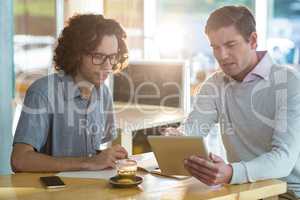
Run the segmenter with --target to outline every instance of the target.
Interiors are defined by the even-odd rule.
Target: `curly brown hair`
[[[89,14],[84,14],[82,15],[76,15],[70,18],[67,25],[63,30],[59,38],[58,39],[58,43],[54,51],[53,61],[55,65],[54,66],[57,71],[63,70],[66,74],[75,75],[78,68],[82,63],[81,59],[82,55],[86,54],[95,50],[97,46],[102,40],[105,35],[116,35],[118,42],[118,63],[112,67],[114,72],[119,72],[128,66],[128,50],[127,45],[125,40],[127,36],[124,30],[120,24],[116,21],[112,19],[105,19],[103,15]]]

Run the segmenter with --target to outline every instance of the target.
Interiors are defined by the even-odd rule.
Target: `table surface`
[[[66,183],[67,187],[58,189],[44,189],[39,181],[39,177],[51,175],[53,174],[29,173],[22,173],[18,174],[5,176],[0,176],[0,199],[22,200],[45,199],[59,200],[94,199],[112,199],[116,198],[121,199],[186,199],[225,200],[248,200],[261,199],[275,196],[286,192],[286,183],[278,180],[268,180],[249,184],[237,185],[227,185],[218,189],[212,189],[193,178],[183,180],[179,180],[147,174],[138,174],[144,177],[143,183],[137,187],[126,189],[113,188],[106,180],[94,179],[62,178],[62,180]]]
[[[173,199],[180,199],[192,200],[196,199],[211,200],[242,200],[269,199],[267,198],[276,199],[277,194],[278,195],[286,192],[287,187],[286,183],[278,180],[269,180],[239,185],[227,185],[217,188],[212,188],[203,184],[195,178],[190,178],[182,180],[155,175],[140,171],[139,170],[138,175],[143,177],[143,181],[138,187],[128,188],[115,188],[110,185],[108,180],[100,179],[85,179],[61,177],[66,184],[66,188],[54,189],[45,189],[39,181],[39,177],[53,175],[53,173],[19,173],[11,175],[0,176],[0,199],[21,200],[47,199],[56,200],[99,199]],[[145,154],[135,155],[136,159],[140,156],[148,156]]]

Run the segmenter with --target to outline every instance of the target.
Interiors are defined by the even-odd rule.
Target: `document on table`
[[[70,171],[57,173],[56,175],[61,177],[80,178],[88,178],[103,179],[108,180],[112,177],[116,175],[117,175],[116,169],[104,169],[106,170],[92,171]],[[148,153],[130,156],[129,158],[135,160],[138,164],[139,169],[143,169],[145,171],[150,173],[154,170],[158,168],[158,166],[157,162],[153,153],[151,152],[152,153]]]
[[[139,169],[147,172],[150,173],[155,170],[159,168],[159,167],[154,154],[153,152],[148,152],[150,153],[147,153],[135,155],[130,156],[130,159],[132,159],[136,161]]]
[[[116,175],[117,175],[116,169],[104,169],[106,170],[92,171],[70,171],[57,173],[56,175],[61,177],[78,178],[86,178],[103,179],[108,180],[112,177]]]

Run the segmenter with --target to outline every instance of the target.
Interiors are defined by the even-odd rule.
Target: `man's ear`
[[[249,43],[252,49],[256,49],[257,47],[257,33],[256,32],[252,32],[249,38]]]

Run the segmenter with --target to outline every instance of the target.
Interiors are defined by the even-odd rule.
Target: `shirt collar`
[[[72,76],[64,73],[65,72],[58,72],[58,76],[62,82],[63,84],[63,91],[64,99],[67,100],[71,100],[77,97],[80,97],[80,91],[77,85],[76,85]]]
[[[68,75],[63,72],[59,72],[58,76],[59,76],[63,83],[64,93],[64,99],[67,100],[72,100],[76,98],[80,98],[84,99],[81,96],[80,90],[76,83],[74,81],[73,77],[70,75]],[[102,91],[103,86],[100,86],[99,89],[93,88],[92,93],[91,101],[93,101],[98,98],[98,93],[100,94]]]
[[[249,72],[243,80],[242,82],[250,82],[257,79],[257,78],[261,78],[267,80],[269,79],[269,75],[271,70],[272,64],[273,66],[273,61],[271,57],[267,51],[257,51],[257,54],[259,61],[258,63],[253,70]]]

